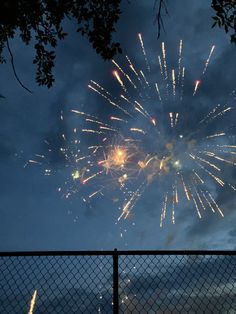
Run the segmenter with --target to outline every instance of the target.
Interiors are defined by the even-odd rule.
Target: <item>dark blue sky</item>
[[[163,229],[159,228],[161,201],[153,188],[142,197],[133,211],[135,215],[133,219],[115,224],[119,213],[116,205],[107,198],[99,199],[89,207],[77,196],[63,200],[57,190],[63,178],[59,176],[45,177],[39,166],[23,168],[25,161],[43,150],[43,140],[48,139],[55,143],[63,132],[70,132],[75,119],[69,113],[69,109],[82,109],[91,113],[95,112],[105,116],[109,107],[86,87],[90,79],[97,80],[111,90],[117,92],[111,80],[114,67],[110,62],[104,62],[95,52],[87,41],[76,34],[74,24],[65,24],[70,36],[58,45],[55,72],[56,81],[53,88],[38,87],[34,82],[34,69],[31,63],[33,56],[33,48],[25,47],[17,38],[10,43],[14,54],[17,71],[23,82],[34,92],[31,96],[15,82],[9,62],[1,66],[0,91],[6,98],[0,100],[0,170],[1,176],[0,205],[0,250],[63,250],[128,248],[133,249],[234,249],[236,233],[235,224],[235,195],[232,191],[219,189],[215,184],[211,184],[215,196],[225,214],[225,219],[207,212],[200,221],[193,207],[186,204],[179,208],[174,227],[168,220]],[[210,7],[210,1],[195,1],[181,0],[174,4],[168,3],[169,16],[164,18],[165,30],[158,41],[156,37],[157,31],[153,21],[153,1],[139,1],[139,5],[123,1],[123,14],[119,20],[115,37],[121,44],[125,54],[117,59],[121,61],[126,53],[139,63],[141,56],[136,33],[141,32],[145,41],[146,50],[151,60],[156,60],[160,47],[161,41],[165,40],[168,58],[175,56],[180,38],[184,40],[184,57],[188,75],[187,86],[199,76],[199,69],[208,55],[211,46],[216,44],[216,50],[211,60],[198,101],[194,103],[193,120],[187,127],[191,129],[191,124],[201,111],[207,112],[218,103],[225,104],[228,99],[229,92],[235,89],[235,61],[236,47],[232,45],[224,32],[218,29],[211,29],[213,11]],[[224,167],[224,174],[234,184],[236,175],[232,167]],[[66,113],[63,125],[60,120],[61,109]],[[220,120],[220,127],[225,126]],[[120,237],[121,231],[124,236]]]

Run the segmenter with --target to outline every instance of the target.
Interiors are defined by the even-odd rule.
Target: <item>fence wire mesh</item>
[[[36,314],[63,313],[112,313],[112,295],[113,291],[112,286],[112,256],[28,256],[24,257],[0,257],[0,314],[6,314],[10,313],[15,314],[30,313],[30,303],[35,290],[37,290],[37,294],[34,309],[32,313]]]
[[[174,255],[154,253],[124,253],[110,251],[101,255],[84,255],[78,252],[73,255],[64,256],[50,254],[37,256],[0,256],[0,313],[6,314],[11,313],[17,314],[28,313],[32,314],[73,313],[165,313],[236,313],[236,255]],[[113,261],[114,253],[118,258],[118,269],[119,287],[113,287],[114,266]],[[119,310],[113,306],[113,294],[118,291],[119,303]],[[35,305],[33,298],[35,294]]]
[[[172,256],[158,256],[145,255],[141,256],[123,256],[119,258],[119,262],[120,280],[119,284],[120,294],[120,313],[175,313],[236,313],[236,256],[202,256],[198,255]]]

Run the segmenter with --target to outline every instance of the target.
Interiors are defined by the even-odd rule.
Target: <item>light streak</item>
[[[183,42],[184,41],[180,40],[179,48],[179,52],[178,67],[178,82],[179,84],[181,73],[181,64],[182,56]]]
[[[83,179],[82,184],[85,184],[90,180],[94,178],[103,173],[103,171],[98,171],[100,172],[94,173],[94,174],[90,176],[85,179]]]
[[[35,290],[30,303],[30,308],[28,314],[33,314],[36,302],[37,292],[37,290]]]
[[[159,88],[157,83],[155,83],[156,90],[160,101],[161,103],[162,101]]]
[[[106,134],[104,132],[91,129],[82,129],[82,132],[90,133],[99,134]]]
[[[119,74],[118,71],[114,70],[113,73],[113,74],[116,78],[120,85],[123,89],[126,93],[127,91],[127,90],[122,80],[121,79]]]
[[[148,70],[150,73],[150,65],[149,65],[145,49],[141,33],[138,33],[139,40],[141,45],[142,49],[146,64]]]
[[[112,62],[121,72],[128,80],[133,86],[136,90],[137,88],[136,86],[128,74],[123,71],[123,70],[118,64],[115,60],[112,60]]]
[[[194,93],[193,91],[193,95],[194,97],[200,85],[201,81],[200,80],[196,80],[195,82]]]
[[[227,134],[223,132],[222,133],[218,133],[211,135],[210,135],[206,137],[207,139],[217,137],[224,136]]]
[[[188,190],[183,178],[182,174],[180,175],[184,189],[185,194],[188,201],[190,201],[190,198]]]
[[[144,134],[145,135],[146,134],[142,129],[136,128],[130,128],[130,131],[134,132],[138,132]]]
[[[111,116],[110,119],[113,120],[114,120],[122,122],[129,123],[127,121],[121,118],[115,116]]]
[[[203,75],[204,75],[206,71],[208,66],[213,52],[215,48],[214,44],[211,48],[210,53],[206,61],[205,66],[203,71]]]
[[[168,193],[166,193],[164,203],[162,209],[161,217],[160,222],[160,227],[164,226],[163,225],[163,221],[166,217],[167,203],[168,197]]]
[[[223,213],[214,199],[210,193],[211,192],[206,191],[214,205],[215,205],[216,208],[219,212],[222,217],[224,217],[224,214]]]
[[[196,156],[192,154],[189,154],[189,155],[192,159],[197,160],[195,159],[199,160],[204,163],[208,165],[218,171],[221,171],[221,169],[214,164],[200,157]]]
[[[158,56],[158,61],[160,68],[160,72],[163,79],[163,69],[162,65],[161,58],[162,57]]]
[[[176,94],[176,87],[175,72],[173,68],[172,73],[172,82],[173,92],[173,96],[177,95]]]

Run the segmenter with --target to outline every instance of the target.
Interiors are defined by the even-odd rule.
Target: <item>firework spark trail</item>
[[[168,193],[166,193],[163,206],[162,209],[162,211],[160,221],[160,227],[164,226],[163,225],[163,221],[166,217],[167,204],[168,198]]]
[[[216,104],[218,105],[214,107],[202,120],[200,120],[199,124],[200,124],[204,122],[210,118],[212,114],[213,115],[215,113],[220,106],[220,104]]]
[[[195,183],[192,181],[192,185],[194,189],[200,204],[203,210],[207,210],[206,209],[203,203],[201,196],[199,194]]]
[[[225,185],[224,181],[223,181],[219,178],[213,174],[207,169],[199,163],[196,161],[196,162],[199,166],[201,169],[202,169],[212,177],[217,183],[223,187]]]
[[[161,76],[164,80],[163,68],[161,58],[162,57],[158,56],[158,61],[160,69]]]
[[[115,60],[112,60],[112,62],[121,72],[128,80],[132,85],[136,90],[137,88],[137,87],[132,80],[129,75],[125,72],[124,71]]]
[[[42,165],[42,163],[38,161],[34,160],[30,160],[32,159],[28,160],[29,163],[33,163],[37,164]]]
[[[234,165],[236,165],[236,163],[229,160],[227,160],[214,154],[213,152],[210,152],[206,151],[208,152],[204,152],[202,153],[208,156],[218,160],[224,162]]]
[[[201,193],[202,193],[203,197],[207,203],[209,207],[212,211],[214,214],[215,212],[215,211],[212,205],[203,191],[200,189]]]
[[[166,95],[168,98],[169,94],[169,89],[168,76],[167,65],[166,58],[165,45],[163,41],[162,43],[162,55],[163,59],[164,69],[165,78],[164,78],[166,82]]]
[[[212,55],[215,48],[214,44],[211,48],[210,53],[206,61],[205,66],[203,71],[203,75],[204,75],[206,71],[210,61]]]
[[[99,120],[98,117],[91,115],[81,111],[72,109],[71,112],[75,113],[79,115],[85,116],[96,120]]]
[[[172,224],[175,224],[175,196],[176,198],[175,190],[175,186],[173,186],[172,189],[172,209],[171,218]]]
[[[105,132],[95,130],[91,129],[82,129],[82,132],[90,133],[99,134],[105,134]]]
[[[113,74],[117,80],[124,91],[125,92],[127,93],[127,89],[118,72],[119,71],[114,70],[113,73]]]
[[[138,105],[138,106],[146,116],[148,118],[152,119],[152,117],[150,115],[143,107],[139,102],[135,100],[135,104]]]
[[[236,187],[229,183],[228,182],[229,187],[230,187],[235,191],[236,191]]]
[[[123,95],[121,93],[120,97],[133,107],[134,109],[143,115],[143,116],[148,118],[149,116],[149,114],[148,113],[143,111],[144,110],[140,103],[136,101],[134,103],[132,102]],[[136,105],[138,105],[139,108],[138,109]]]
[[[235,148],[236,150],[236,145],[220,145],[218,144],[215,146],[220,147],[225,148],[223,147],[228,148]]]
[[[206,136],[207,139],[217,137],[224,136],[227,134],[223,132],[221,133],[217,133],[212,135]]]
[[[196,80],[195,82],[194,93],[193,91],[193,95],[194,97],[200,85],[201,81],[200,80]]]
[[[119,132],[119,130],[109,127],[105,126],[100,126],[99,128],[103,130],[111,131],[115,132]]]
[[[204,181],[194,169],[193,172],[195,175],[199,180],[203,185],[204,183]]]
[[[178,195],[177,182],[175,182],[175,203],[178,204],[179,200]]]
[[[146,77],[142,70],[140,70],[140,73],[144,80],[147,86],[150,87],[149,82],[148,82]]]
[[[126,58],[129,64],[130,69],[131,69],[136,76],[142,86],[142,81],[139,75],[131,61],[129,57],[126,55]]]
[[[44,160],[45,156],[46,155],[43,155],[35,154],[36,157],[43,158]]]
[[[89,197],[90,199],[97,195],[97,194],[101,192],[102,189],[101,189],[99,190],[98,190],[89,195]]]
[[[197,191],[196,189],[196,193],[200,203],[204,211],[205,210],[206,210],[205,206],[198,192]]]
[[[182,53],[183,46],[183,42],[184,41],[180,40],[179,48],[179,52],[178,67],[178,84],[180,83],[181,69]]]
[[[160,101],[162,104],[162,101],[159,88],[157,83],[155,83],[156,90]]]
[[[92,154],[96,154],[96,153],[99,149],[105,147],[101,145],[92,145],[94,146],[89,146],[88,149],[91,150],[89,149],[94,149],[92,153]]]
[[[182,68],[181,83],[181,85],[180,98],[181,103],[183,99],[184,87],[185,72],[185,67]]]
[[[174,126],[173,113],[171,112],[169,112],[170,121],[171,127],[172,129]]]
[[[131,211],[135,204],[138,198],[141,196],[142,192],[142,191],[145,187],[145,182],[141,184],[135,192],[133,192],[133,194],[129,200],[128,200],[124,206],[121,214],[118,218],[118,222],[124,215],[124,219],[125,219],[129,216]]]
[[[143,129],[135,128],[130,128],[130,131],[135,132],[141,133],[145,135],[146,134],[145,131],[141,130]]]
[[[167,64],[166,59],[165,44],[166,43],[162,42],[162,54],[164,67],[165,79],[166,80],[168,79]]]
[[[139,107],[134,107],[134,109],[144,116],[145,117],[146,117],[145,113],[138,108]]]
[[[142,80],[138,73],[138,72],[135,68],[129,57],[126,54],[126,58],[128,62],[129,66],[129,67],[135,75],[136,79],[137,78],[141,88],[142,88],[143,91],[144,87],[143,82]],[[138,89],[138,93],[141,98],[143,98],[144,97],[141,91],[140,92],[140,88],[136,88]]]
[[[109,93],[109,91],[108,91],[98,83],[95,81],[91,80],[89,81],[101,90],[101,91],[111,97],[113,96],[111,95],[113,94]]]
[[[33,314],[34,309],[35,307],[37,294],[37,290],[35,290],[31,300],[30,307],[28,314]]]
[[[200,219],[202,218],[199,207],[198,206],[197,202],[192,192],[190,186],[189,188],[191,197],[192,197],[196,210],[198,215]]]
[[[189,202],[190,200],[190,198],[188,190],[186,185],[184,181],[183,175],[181,173],[180,175],[183,186],[186,197]]]
[[[211,167],[212,167],[218,171],[221,171],[221,169],[214,164],[198,156],[192,155],[194,154],[189,154],[190,157],[196,161],[196,159],[199,160],[204,163],[210,166]]]
[[[232,151],[223,150],[217,149],[217,151],[221,153],[228,154],[236,155],[236,152]]]
[[[142,50],[145,60],[148,71],[150,72],[150,67],[147,57],[145,49],[144,44],[141,33],[138,34],[138,35]]]
[[[231,111],[233,108],[231,107],[227,107],[227,108],[223,110],[214,116],[209,119],[209,121],[211,121],[216,118],[220,116],[222,116],[227,112]]]
[[[223,213],[214,199],[209,191],[206,191],[206,192],[209,196],[211,200],[215,206],[217,210],[218,210],[221,216],[224,217],[224,214]]]
[[[131,116],[127,111],[113,101],[108,97],[100,92],[100,91],[96,89],[96,88],[89,84],[88,87],[97,93],[104,98],[113,106],[120,110],[124,113],[129,116]]]
[[[100,171],[98,172],[93,174],[85,179],[83,179],[82,183],[85,184],[90,180],[96,177],[104,172],[105,171]]]
[[[179,114],[180,113],[176,113],[175,120],[174,124],[177,125]]]
[[[173,68],[172,73],[172,80],[173,94],[174,98],[176,94],[176,84],[175,75],[175,71]]]
[[[103,122],[97,120],[89,119],[91,118],[86,118],[85,121],[88,122],[94,123],[97,124],[104,126],[111,127],[112,129],[112,126]]]
[[[115,116],[111,116],[110,119],[113,120],[117,121],[122,122],[128,123],[129,122],[121,118]]]

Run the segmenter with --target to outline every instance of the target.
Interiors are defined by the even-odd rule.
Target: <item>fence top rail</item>
[[[211,255],[236,255],[236,251],[230,250],[119,250],[121,251],[115,249],[114,251],[110,250],[104,251],[10,251],[0,252],[0,257],[6,256],[10,257],[11,256],[112,256],[141,255],[167,255],[165,256],[172,255]]]

